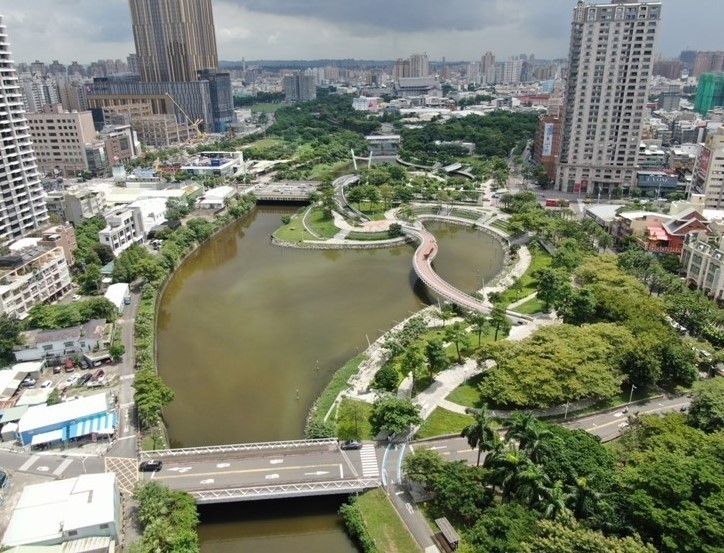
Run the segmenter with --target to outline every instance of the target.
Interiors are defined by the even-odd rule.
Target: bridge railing
[[[197,503],[219,503],[243,500],[264,499],[313,495],[320,495],[351,492],[379,487],[381,482],[379,478],[374,479],[362,479],[283,484],[196,491],[187,492],[194,497]]]
[[[271,442],[265,442],[241,444],[233,444],[210,446],[204,446],[188,448],[167,449],[148,451],[141,451],[139,455],[141,459],[153,459],[161,457],[181,457],[201,455],[211,455],[230,452],[234,453],[255,451],[300,449],[303,448],[336,446],[339,441],[335,438],[325,438],[323,439],[294,440]]]

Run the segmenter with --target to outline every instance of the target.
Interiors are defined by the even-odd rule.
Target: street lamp
[[[631,386],[631,390],[629,400],[629,405],[632,401],[632,399],[633,393],[636,388],[636,387],[633,383]]]

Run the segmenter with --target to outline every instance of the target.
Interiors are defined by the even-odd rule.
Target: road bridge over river
[[[361,450],[342,451],[336,439],[322,439],[241,444],[150,451],[140,453],[141,461],[151,459],[163,461],[161,472],[144,474],[144,478],[158,480],[173,489],[189,492],[199,504],[286,498],[317,495],[348,494],[380,486],[380,471],[375,447],[371,444],[364,444]]]

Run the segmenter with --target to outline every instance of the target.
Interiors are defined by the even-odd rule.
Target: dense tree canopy
[[[480,387],[484,400],[505,406],[534,407],[548,407],[591,397],[609,397],[617,393],[623,380],[620,369],[626,354],[633,349],[632,335],[627,329],[611,324],[597,324],[578,327],[566,324],[541,328],[530,338],[520,341],[498,343],[491,354],[496,366],[486,372]]]

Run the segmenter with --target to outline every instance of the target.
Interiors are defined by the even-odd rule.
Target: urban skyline
[[[432,2],[400,1],[391,6],[371,0],[351,4],[321,0],[300,4],[281,0],[213,0],[219,58],[230,61],[260,59],[317,59],[333,57],[390,60],[417,51],[426,51],[431,61],[477,59],[485,50],[493,50],[499,59],[522,53],[533,53],[542,58],[566,58],[573,0],[554,0],[544,3],[527,0],[517,2],[518,9],[510,10],[510,4],[496,0],[453,0],[453,5],[442,14]],[[100,3],[89,0],[37,0],[29,5],[17,6],[6,0],[0,4],[7,25],[14,30],[14,56],[17,63],[52,57],[68,64],[72,59],[86,64],[99,58],[120,58],[134,51],[128,0],[110,0]],[[724,4],[718,0],[697,0],[696,10],[685,0],[664,0],[664,17],[657,51],[668,57],[676,56],[682,49],[719,50],[717,22],[724,18]],[[48,54],[51,43],[53,55]]]

